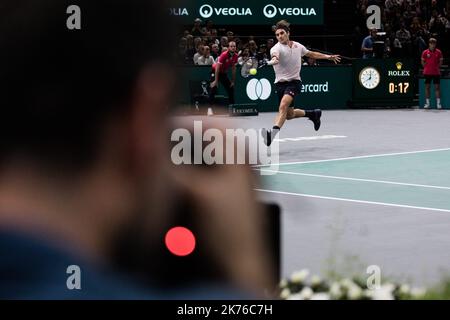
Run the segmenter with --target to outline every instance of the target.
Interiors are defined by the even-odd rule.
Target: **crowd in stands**
[[[184,31],[182,36],[179,41],[177,57],[177,62],[182,64],[199,65],[211,65],[215,62],[222,52],[226,50],[230,41],[234,41],[237,46],[237,50],[239,57],[239,63],[243,65],[249,58],[253,58],[260,62],[269,59],[270,50],[276,42],[273,38],[259,38],[251,36],[243,38],[236,34],[230,30],[216,28],[211,20],[204,22],[197,17],[192,28]]]
[[[377,5],[381,7],[381,31],[386,35],[382,38],[385,42],[384,51],[384,57],[413,57],[415,61],[420,61],[421,52],[428,48],[428,41],[431,37],[437,39],[437,45],[443,52],[445,58],[449,59],[450,49],[450,0],[358,0],[357,8],[359,21],[358,29],[369,34],[366,25],[366,19],[368,15],[366,12],[367,7],[371,5]]]
[[[361,52],[362,40],[371,33],[367,29],[366,22],[368,15],[366,11],[368,6],[377,5],[381,7],[381,27],[378,32],[384,34],[379,40],[385,43],[383,57],[413,57],[419,64],[421,54],[428,46],[428,39],[433,38],[437,39],[437,46],[443,53],[445,62],[450,63],[450,0],[357,0],[356,34],[357,40],[354,44],[357,48],[355,54]],[[212,65],[227,47],[230,40],[236,42],[240,65],[244,63],[250,58],[255,58],[259,63],[270,57],[270,50],[276,42],[275,37],[255,37],[251,36],[243,37],[228,29],[217,28],[211,20],[203,21],[197,18],[191,26],[185,30],[180,38],[176,60],[179,64],[200,65]],[[305,59],[304,64],[316,65],[316,61],[310,62]]]
[[[202,19],[196,18],[192,27],[184,31],[178,43],[178,49],[176,60],[179,64],[192,65],[211,65],[215,63],[222,52],[227,50],[229,41],[233,41],[237,44],[238,62],[241,66],[252,58],[252,64],[259,64],[270,59],[270,50],[276,42],[275,38],[250,36],[242,37],[229,30],[219,28],[215,28],[211,19],[203,23]],[[315,59],[305,59],[302,65],[307,65],[314,66],[319,65]]]

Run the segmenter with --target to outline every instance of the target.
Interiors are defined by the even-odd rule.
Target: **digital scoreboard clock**
[[[354,61],[353,66],[353,93],[352,106],[359,107],[370,107],[413,106],[414,92],[414,80],[412,68],[412,61],[407,59],[398,59],[391,58],[387,59],[363,59]]]

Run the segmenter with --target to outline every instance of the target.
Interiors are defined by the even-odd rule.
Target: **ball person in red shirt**
[[[440,96],[440,68],[443,62],[443,56],[441,51],[436,48],[437,40],[434,38],[429,38],[429,49],[425,50],[422,54],[422,65],[424,68],[423,74],[425,78],[425,88],[426,102],[423,109],[430,109],[430,89],[431,81],[433,81],[435,88],[435,92],[437,103],[437,109],[442,109],[441,101]]]
[[[228,50],[223,52],[219,57],[216,64],[215,62],[212,67],[211,82],[211,88],[209,97],[210,107],[208,111],[208,115],[212,115],[212,105],[214,105],[215,100],[215,96],[217,93],[219,80],[222,85],[223,85],[227,92],[229,99],[229,104],[234,104],[234,87],[236,76],[236,65],[238,61],[238,56],[236,52],[236,44],[233,40],[228,43]],[[230,66],[232,71],[232,79],[231,82],[227,75]]]

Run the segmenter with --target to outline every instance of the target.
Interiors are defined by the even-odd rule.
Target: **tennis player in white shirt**
[[[302,63],[302,57],[305,56],[311,58],[329,60],[338,63],[341,59],[339,55],[329,55],[309,50],[301,44],[297,42],[289,40],[290,34],[290,25],[286,20],[281,20],[276,25],[275,33],[278,43],[271,48],[270,52],[271,60],[267,62],[267,65],[272,65],[276,74],[275,82],[276,90],[280,102],[279,107],[279,111],[272,129],[263,129],[262,133],[265,142],[269,147],[273,140],[284,124],[286,120],[306,117],[314,123],[314,129],[318,131],[321,124],[321,116],[322,112],[320,109],[310,110],[295,109],[293,105],[294,99],[302,90],[302,84],[300,74]]]

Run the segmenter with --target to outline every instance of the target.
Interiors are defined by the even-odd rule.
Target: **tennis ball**
[[[256,75],[257,73],[257,69],[255,68],[253,68],[249,70],[249,73],[252,75]]]

